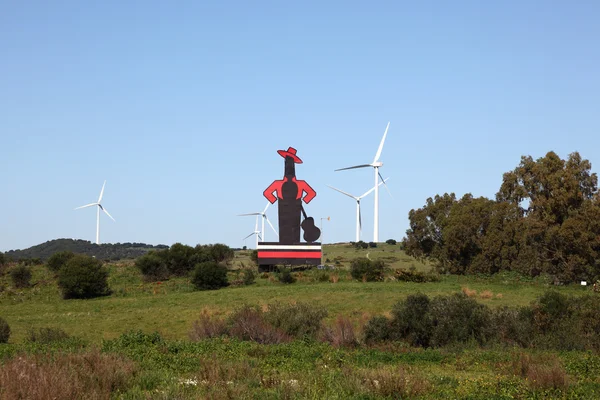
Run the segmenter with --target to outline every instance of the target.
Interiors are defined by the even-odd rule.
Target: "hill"
[[[141,243],[94,244],[89,241],[74,239],[56,239],[22,250],[11,250],[5,253],[6,257],[13,260],[28,259],[34,259],[38,258],[44,260],[48,258],[55,253],[61,251],[71,251],[75,253],[84,254],[101,259],[112,260],[136,258],[151,250],[156,250],[168,248],[170,246],[162,245],[152,245]]]

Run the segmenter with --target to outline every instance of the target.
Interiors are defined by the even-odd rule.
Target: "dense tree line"
[[[469,193],[458,200],[454,193],[439,195],[427,199],[425,206],[409,213],[410,227],[403,241],[404,248],[409,255],[433,260],[440,271],[457,274],[474,273],[494,273],[505,270],[516,271],[531,276],[547,273],[564,283],[581,280],[594,280],[600,278],[600,197],[597,186],[597,173],[591,173],[591,163],[574,152],[565,161],[552,151],[535,161],[531,156],[523,156],[519,165],[514,170],[504,174],[501,186],[494,200],[482,197],[476,198]]]
[[[132,259],[145,254],[151,250],[157,250],[169,248],[165,245],[152,245],[141,243],[130,243],[102,244],[98,245],[85,240],[67,239],[56,239],[22,250],[12,250],[5,253],[5,258],[16,261],[28,259],[37,259],[46,260],[56,253],[67,251],[79,254],[84,254],[95,257],[102,260]]]

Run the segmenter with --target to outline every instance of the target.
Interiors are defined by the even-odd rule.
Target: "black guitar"
[[[314,242],[320,237],[321,233],[320,228],[316,227],[315,222],[313,217],[308,217],[304,209],[301,204],[301,208],[304,219],[301,224],[301,227],[304,232],[303,236],[305,241],[309,243]]]

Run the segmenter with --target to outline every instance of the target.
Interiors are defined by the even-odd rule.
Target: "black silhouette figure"
[[[315,242],[320,236],[320,229],[315,226],[313,217],[307,217],[302,205],[302,200],[307,204],[316,196],[316,192],[305,181],[296,179],[295,172],[295,164],[299,164],[303,161],[296,154],[296,149],[289,147],[286,151],[282,150],[278,150],[278,154],[285,158],[284,176],[282,180],[276,180],[265,190],[263,194],[272,204],[278,200],[279,238],[279,243],[284,244],[293,244],[300,243],[300,228],[304,229],[304,239],[308,242]],[[305,216],[301,224],[301,215]],[[276,196],[272,195],[275,191]]]

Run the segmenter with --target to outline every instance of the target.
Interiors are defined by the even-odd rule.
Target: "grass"
[[[387,344],[374,347],[356,346],[355,327],[371,315],[388,313],[397,301],[419,291],[432,296],[462,291],[478,301],[491,307],[528,305],[551,287],[544,279],[529,279],[508,273],[491,276],[442,276],[439,282],[411,283],[392,280],[394,269],[401,268],[429,272],[432,266],[406,256],[397,246],[382,244],[375,248],[357,250],[346,244],[325,246],[324,257],[337,267],[335,271],[295,271],[297,282],[290,285],[280,284],[273,274],[259,275],[253,285],[227,288],[215,291],[195,291],[187,278],[172,279],[159,283],[146,283],[131,261],[107,264],[112,295],[91,300],[62,300],[53,274],[44,267],[33,267],[32,288],[14,289],[7,273],[0,278],[0,316],[7,320],[13,332],[8,345],[0,345],[0,398],[32,397],[145,399],[150,398],[253,398],[258,399],[301,398],[351,399],[408,398],[444,399],[451,398],[487,399],[492,398],[594,398],[600,396],[600,355],[589,352],[568,352],[525,350],[518,348],[478,348],[470,346],[442,349],[411,348],[401,344]],[[223,317],[244,304],[258,305],[292,303],[297,301],[318,304],[328,310],[327,324],[333,345],[309,340],[273,345],[264,345],[227,338],[216,338],[192,342],[187,337],[201,315]],[[390,268],[385,282],[364,283],[351,280],[347,268],[353,258],[368,254],[370,259],[384,259]],[[32,329],[53,328],[65,331],[71,338],[59,337],[33,343],[27,341]],[[251,265],[249,251],[239,251],[234,258],[230,281],[239,278],[238,268]],[[564,294],[583,294],[587,290],[577,285],[555,287]],[[82,365],[93,370],[73,375]],[[57,386],[52,381],[65,383]]]
[[[426,283],[414,283],[393,281],[366,283],[353,281],[343,266],[328,274],[340,277],[337,283],[319,281],[322,271],[304,271],[296,273],[299,282],[285,286],[274,279],[257,278],[254,286],[230,287],[216,291],[195,291],[187,278],[172,279],[161,283],[146,283],[130,261],[107,265],[110,271],[109,284],[113,291],[111,296],[87,300],[62,300],[52,273],[43,267],[33,267],[32,289],[11,289],[9,277],[5,275],[0,281],[6,288],[0,295],[0,314],[12,328],[11,342],[22,342],[30,328],[55,327],[93,343],[116,337],[129,329],[141,329],[145,331],[157,331],[167,339],[186,339],[193,323],[204,309],[211,314],[224,315],[245,304],[264,304],[300,301],[318,304],[327,308],[331,322],[339,315],[354,317],[387,313],[394,303],[412,293],[422,292],[432,296],[467,290],[474,293],[475,299],[493,307],[527,305],[549,288],[547,282],[530,280],[507,274],[492,277],[460,276],[443,276],[440,282]],[[354,250],[346,245],[325,246],[325,254],[338,254],[346,260],[369,253],[373,259],[391,254],[398,258],[392,268],[418,265],[422,271],[431,268],[415,260],[407,261],[408,257],[395,246],[380,244],[377,249]],[[584,289],[575,285],[559,287],[561,292],[572,294],[584,293]]]

